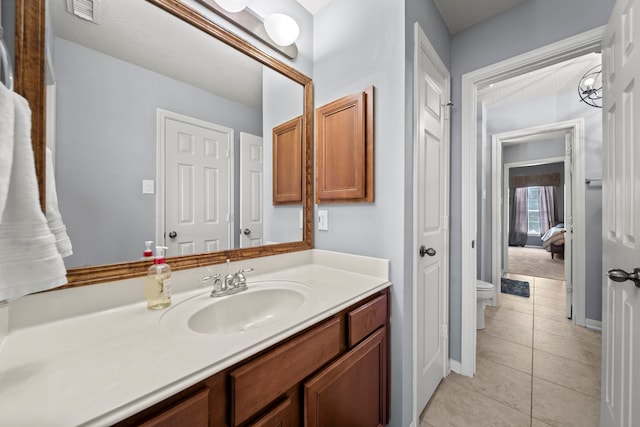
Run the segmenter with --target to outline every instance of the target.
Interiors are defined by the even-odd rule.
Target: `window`
[[[540,187],[537,186],[533,187],[527,187],[527,202],[528,234],[531,235],[541,235],[540,218]]]

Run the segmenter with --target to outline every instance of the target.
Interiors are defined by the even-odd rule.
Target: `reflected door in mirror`
[[[157,114],[160,122],[159,144],[164,148],[164,167],[164,183],[160,186],[165,190],[164,205],[158,208],[165,211],[165,230],[159,230],[158,242],[162,240],[166,233],[175,233],[173,238],[168,234],[164,244],[169,248],[167,256],[186,255],[230,249],[232,245],[232,231],[233,227],[232,214],[233,199],[232,154],[233,129],[161,110]]]

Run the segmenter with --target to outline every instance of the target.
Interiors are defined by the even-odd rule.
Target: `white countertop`
[[[294,334],[388,286],[388,261],[316,250],[232,263],[232,270],[256,264],[256,273],[248,275],[249,292],[275,280],[292,281],[303,284],[308,298],[302,307],[284,318],[241,333],[222,335],[203,335],[189,330],[181,321],[188,305],[206,298],[210,290],[193,286],[194,278],[206,275],[212,270],[197,269],[173,273],[173,280],[178,292],[173,295],[171,308],[156,312],[147,310],[142,294],[142,279],[129,280],[125,283],[88,286],[60,295],[63,291],[38,294],[9,305],[9,331],[0,348],[0,425],[23,426],[40,426],[110,425],[138,412]],[[132,300],[127,304],[114,306],[103,300],[99,310],[86,312],[85,305],[96,304],[95,297],[109,299],[109,293],[118,291],[118,301]],[[64,306],[65,297],[68,305],[83,305],[78,310]],[[50,311],[49,318],[41,311]]]

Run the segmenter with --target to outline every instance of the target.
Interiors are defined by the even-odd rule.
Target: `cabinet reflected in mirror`
[[[60,209],[74,247],[74,254],[65,260],[68,269],[140,260],[145,241],[169,247],[168,256],[181,256],[305,240],[300,218],[304,202],[285,206],[272,204],[272,129],[305,113],[305,86],[228,45],[151,3],[176,4],[172,1],[101,0],[96,23],[68,13],[66,0],[49,0],[50,26],[47,30],[47,145],[53,151]],[[304,171],[305,154],[299,160]]]

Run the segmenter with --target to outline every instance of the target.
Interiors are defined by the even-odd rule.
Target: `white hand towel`
[[[35,171],[34,157],[31,142],[31,113],[26,100],[0,84],[0,300],[9,300],[31,293],[56,287],[66,283],[66,271],[54,237],[40,208],[38,187]]]
[[[62,257],[73,255],[71,242],[66,231],[66,227],[63,222],[59,209],[55,180],[51,150],[47,147],[46,152],[46,215],[49,227],[55,238],[56,242],[57,248]]]

